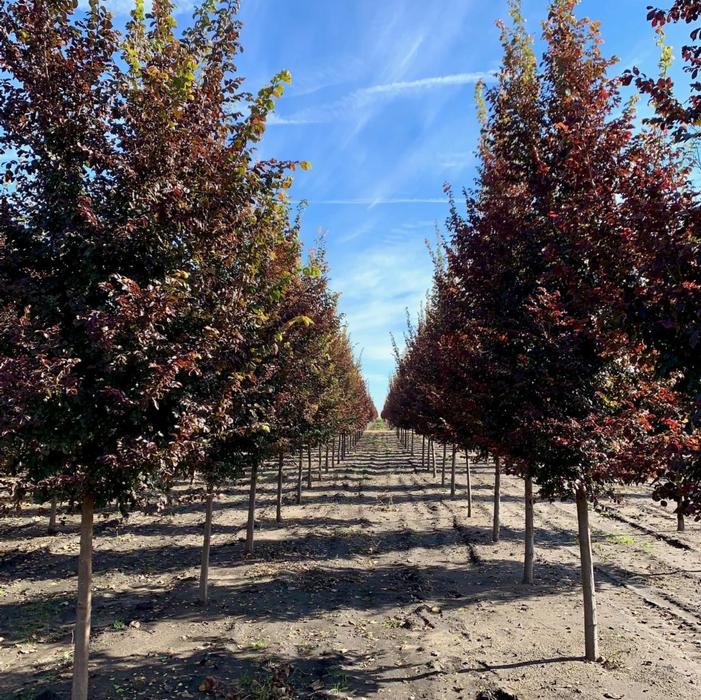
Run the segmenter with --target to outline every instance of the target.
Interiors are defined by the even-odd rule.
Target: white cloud
[[[460,152],[443,154],[438,160],[440,167],[441,167],[447,170],[460,170],[475,166],[478,162],[474,152],[465,151],[467,152]]]
[[[317,123],[305,118],[290,118],[282,117],[273,112],[267,118],[266,124],[269,126],[307,125],[313,123]]]
[[[400,345],[406,328],[406,308],[414,314],[424,300],[432,278],[432,263],[422,241],[405,234],[403,245],[378,245],[349,256],[344,256],[342,265],[331,264],[331,270],[341,270],[340,274],[332,276],[332,287],[341,291],[341,309],[346,316],[352,339],[359,353],[362,349],[363,366],[375,399],[381,404],[393,366],[393,350],[390,335],[392,331]]]
[[[300,125],[326,123],[348,119],[371,104],[381,100],[389,100],[404,95],[417,95],[429,90],[474,84],[481,80],[490,81],[494,76],[494,72],[469,72],[430,77],[409,81],[398,81],[370,86],[356,90],[345,96],[332,102],[301,110],[289,116],[274,116],[267,122],[271,125]]]
[[[363,89],[353,93],[357,96],[390,95],[434,89],[448,86],[474,84],[480,81],[492,81],[495,75],[490,72],[471,72],[469,73],[461,73],[432,77],[410,81],[399,81],[383,85],[378,85]]]

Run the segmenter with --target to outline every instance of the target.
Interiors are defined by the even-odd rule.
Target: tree
[[[522,429],[523,413],[529,411],[533,395],[533,378],[524,365],[527,348],[520,330],[524,327],[525,301],[537,286],[542,263],[539,259],[537,230],[538,212],[533,208],[534,193],[538,191],[540,174],[538,161],[541,149],[543,118],[535,56],[517,2],[512,2],[510,7],[513,29],[500,25],[504,56],[497,85],[486,93],[486,102],[478,91],[482,128],[480,145],[481,167],[478,187],[467,199],[467,218],[461,217],[453,204],[449,224],[453,245],[449,258],[451,275],[459,283],[444,286],[444,305],[453,310],[455,340],[445,342],[452,351],[451,361],[460,367],[460,378],[450,384],[470,397],[474,424],[471,429],[479,446],[495,455],[495,478],[493,540],[499,539],[499,498],[500,472],[505,465],[523,475],[525,480],[526,536],[524,582],[532,582],[532,486],[533,468],[520,445],[529,436]]]
[[[467,196],[467,216],[459,216],[454,205],[448,224],[452,234],[447,270],[438,288],[444,326],[439,342],[445,404],[455,408],[445,416],[456,432],[526,476],[527,538],[523,580],[530,580],[532,565],[532,481],[537,482],[545,498],[573,498],[577,501],[585,608],[586,656],[593,661],[599,654],[587,504],[618,483],[647,480],[655,472],[648,448],[660,441],[660,429],[675,407],[672,388],[655,370],[655,349],[644,341],[643,326],[630,312],[630,292],[639,273],[650,261],[629,245],[631,212],[639,204],[630,188],[631,175],[652,174],[639,164],[655,160],[647,142],[633,137],[633,109],[620,109],[619,82],[607,77],[612,61],[601,57],[598,25],[575,17],[573,0],[553,1],[544,31],[546,52],[538,72],[516,3],[511,4],[515,30],[503,34],[505,60],[497,87],[488,92],[483,114],[482,164],[476,189]],[[410,395],[409,359],[403,357],[388,406]]]
[[[533,374],[534,412],[521,431],[531,439],[517,443],[528,464],[532,465],[543,496],[574,496],[577,504],[585,612],[586,657],[593,661],[598,655],[595,600],[588,520],[588,501],[614,483],[645,480],[651,475],[641,447],[649,436],[648,407],[662,390],[650,369],[646,348],[639,344],[625,316],[625,291],[617,271],[635,269],[624,244],[628,221],[621,195],[637,154],[632,144],[632,110],[620,111],[619,83],[606,77],[613,61],[602,57],[597,23],[575,19],[573,0],[558,0],[552,4],[544,32],[547,48],[543,62],[541,99],[544,122],[538,189],[534,189],[541,266],[534,290],[524,302],[525,316],[520,335],[528,350],[525,356]]]
[[[657,114],[649,121],[672,132],[677,141],[691,141],[698,137],[698,128],[701,118],[701,105],[700,84],[696,81],[701,65],[701,29],[695,26],[690,34],[691,43],[684,45],[681,52],[685,64],[684,70],[691,78],[691,94],[686,105],[676,97],[674,82],[665,70],[656,80],[645,75],[636,67],[626,73],[626,82],[634,80],[641,91],[650,97]],[[648,6],[647,19],[658,32],[662,44],[664,39],[664,26],[668,23],[684,22],[688,25],[698,21],[701,16],[701,2],[697,0],[675,0],[669,10]],[[671,58],[671,51],[664,46],[663,62],[668,62]]]
[[[641,92],[649,97],[656,114],[647,120],[649,128],[640,138],[642,148],[656,157],[640,158],[630,181],[630,201],[638,207],[630,207],[631,225],[630,247],[637,253],[636,263],[639,274],[630,290],[629,316],[641,328],[643,340],[657,351],[655,365],[659,376],[670,382],[675,391],[666,405],[677,404],[667,417],[659,442],[660,448],[656,499],[675,501],[679,529],[683,529],[685,513],[701,513],[701,362],[699,350],[701,338],[701,250],[698,192],[690,177],[690,165],[683,150],[669,143],[670,138],[684,147],[696,148],[701,107],[697,78],[701,57],[698,26],[690,33],[691,43],[681,48],[686,70],[691,79],[689,100],[683,104],[675,94],[675,86],[668,71],[672,58],[672,50],[663,43],[665,23],[683,21],[690,25],[701,17],[701,3],[695,0],[676,0],[668,11],[648,7],[648,18],[659,33],[662,50],[659,76],[655,79],[646,76],[636,68],[626,72],[625,83],[634,81]]]
[[[74,2],[0,2],[0,60],[6,76],[0,85],[0,135],[3,151],[17,155],[8,160],[1,200],[0,269],[0,430],[3,465],[40,499],[56,494],[81,504],[82,515],[73,697],[87,698],[93,510],[113,500],[126,512],[146,486],[167,483],[182,467],[203,466],[229,473],[229,463],[216,461],[204,437],[221,429],[230,437],[230,422],[243,423],[248,434],[265,430],[257,415],[241,417],[236,398],[259,384],[265,351],[259,357],[260,314],[253,303],[270,292],[270,285],[259,285],[256,268],[276,247],[281,233],[268,220],[278,212],[270,204],[289,183],[284,162],[255,162],[251,151],[263,132],[265,119],[289,75],[282,73],[255,98],[243,92],[232,62],[239,49],[235,2],[207,3],[196,11],[193,26],[176,39],[170,2],[156,0],[148,19],[138,2],[127,32],[123,61],[114,60],[121,42],[104,7],[93,1],[86,16],[74,15]],[[221,368],[226,379],[211,384],[213,367]]]

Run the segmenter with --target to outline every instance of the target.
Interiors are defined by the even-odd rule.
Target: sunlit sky
[[[443,230],[448,208],[442,186],[449,182],[457,192],[473,183],[478,130],[474,106],[474,83],[481,78],[488,80],[501,61],[496,20],[507,15],[505,0],[242,0],[243,44],[246,50],[238,65],[255,90],[281,69],[290,69],[294,81],[280,101],[261,148],[261,156],[312,161],[313,170],[298,173],[292,197],[309,202],[303,216],[303,238],[309,246],[324,231],[333,287],[342,294],[340,302],[378,410],[382,408],[393,361],[390,331],[401,341],[406,325],[406,308],[415,314],[431,282],[431,261],[425,241],[435,241],[437,226]],[[619,56],[621,69],[635,65],[654,73],[659,55],[654,34],[645,20],[648,0],[582,0],[577,13],[602,21],[605,53]],[[547,0],[523,0],[529,30],[538,36],[547,8]],[[106,2],[122,21],[132,5],[128,0]],[[193,3],[181,0],[176,6],[181,25],[187,24]],[[670,37],[676,49],[687,32],[676,30]]]

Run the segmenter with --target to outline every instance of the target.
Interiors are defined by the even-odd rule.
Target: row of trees
[[[84,12],[71,0],[0,0],[0,136],[4,181],[0,197],[0,469],[15,485],[15,497],[70,502],[82,512],[73,698],[87,699],[91,598],[92,536],[94,511],[113,502],[125,513],[154,492],[167,492],[177,479],[197,475],[206,486],[201,598],[205,602],[213,501],[218,487],[245,472],[251,478],[247,550],[252,552],[256,483],[261,463],[279,458],[278,520],[282,486],[282,455],[302,448],[339,442],[341,451],[376,414],[328,283],[323,250],[302,261],[298,217],[290,216],[287,194],[293,170],[309,164],[258,159],[255,152],[267,119],[290,76],[283,71],[255,95],[246,91],[235,65],[240,48],[236,0],[207,0],[195,11],[192,24],[177,37],[171,0],[154,0],[149,15],[138,0],[124,33],[117,30],[102,2],[92,0]]]
[[[382,415],[395,427],[493,456],[495,467],[495,539],[498,535],[499,474],[502,469],[524,478],[526,533],[524,582],[533,581],[533,484],[544,499],[573,498],[577,505],[584,599],[586,656],[591,661],[599,657],[588,504],[620,483],[653,482],[657,499],[674,499],[681,528],[685,514],[701,512],[701,244],[698,194],[691,181],[691,164],[680,142],[694,137],[697,97],[688,110],[675,101],[668,72],[670,52],[664,48],[659,79],[651,80],[635,69],[621,77],[609,77],[615,61],[602,56],[598,23],[575,17],[576,0],[553,0],[543,30],[545,54],[537,61],[516,0],[511,0],[511,24],[501,26],[503,60],[495,87],[478,90],[481,130],[479,174],[474,189],[465,192],[467,213],[461,215],[451,195],[450,239],[435,257],[434,284],[416,328],[410,328]],[[634,80],[650,97],[657,116],[638,129],[634,98],[624,105],[620,89]],[[701,2],[677,2],[671,12],[649,11],[654,24],[682,18],[692,22],[701,15]],[[698,69],[699,51],[690,46],[683,51],[694,77]]]

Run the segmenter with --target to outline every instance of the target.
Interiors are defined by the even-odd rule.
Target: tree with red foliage
[[[606,76],[614,61],[601,56],[598,24],[574,17],[574,0],[554,1],[543,33],[547,46],[541,73],[542,136],[539,150],[535,153],[538,176],[531,190],[535,217],[524,231],[535,240],[534,258],[527,268],[535,283],[522,304],[524,315],[516,334],[525,349],[518,370],[532,373],[532,410],[519,412],[520,428],[512,436],[512,456],[529,464],[544,496],[574,497],[577,504],[585,611],[586,658],[598,658],[593,569],[588,521],[588,501],[617,483],[648,480],[652,470],[644,448],[655,429],[654,420],[667,388],[658,381],[650,363],[650,352],[639,340],[636,326],[626,314],[626,287],[621,284],[621,271],[636,270],[636,260],[625,243],[629,230],[629,214],[624,196],[630,174],[638,160],[649,156],[633,136],[632,109],[620,110],[619,82]]]
[[[620,110],[619,83],[606,77],[613,62],[602,57],[597,24],[574,17],[575,0],[554,1],[543,34],[548,49],[538,75],[514,2],[515,32],[505,35],[505,64],[498,87],[487,94],[488,111],[482,142],[482,166],[478,188],[468,199],[467,218],[458,216],[454,207],[449,226],[454,236],[440,298],[445,307],[440,356],[449,373],[445,384],[459,410],[452,415],[453,427],[535,480],[545,498],[574,498],[577,502],[585,607],[586,657],[598,658],[592,559],[588,521],[588,503],[616,483],[647,480],[656,471],[648,450],[675,409],[672,387],[654,371],[655,351],[644,342],[641,325],[630,313],[631,282],[644,262],[629,244],[631,209],[639,203],[629,188],[632,173],[649,189],[657,173],[638,166],[655,159],[650,142],[633,137],[632,110]],[[525,493],[527,501],[533,498],[530,480]]]
[[[253,159],[253,148],[262,135],[266,117],[288,76],[283,72],[255,97],[243,92],[233,64],[239,49],[235,2],[207,3],[196,11],[193,25],[176,39],[170,1],[156,0],[148,18],[138,2],[123,45],[105,9],[93,1],[87,14],[75,13],[75,2],[0,2],[0,61],[5,75],[0,86],[0,141],[8,157],[0,207],[0,431],[3,467],[21,478],[24,488],[42,500],[56,493],[81,505],[82,515],[73,697],[87,698],[91,594],[92,522],[95,508],[114,500],[126,511],[146,486],[166,483],[182,469],[196,468],[211,483],[236,471],[257,435],[265,433],[265,415],[249,409],[274,365],[275,318],[269,322],[264,313],[285,289],[290,271],[270,262],[289,244],[285,239],[286,213],[276,205],[278,193],[288,186],[287,164]],[[223,456],[217,449],[243,437],[246,446]],[[122,45],[125,61],[114,60]]]
[[[517,2],[510,5],[513,28],[501,27],[504,56],[497,85],[486,93],[486,104],[480,104],[483,126],[480,147],[481,164],[478,189],[468,197],[466,218],[461,217],[454,204],[448,224],[451,232],[450,275],[458,283],[444,287],[443,304],[453,311],[443,313],[452,322],[456,340],[445,342],[452,351],[447,355],[460,377],[450,382],[451,390],[469,397],[476,441],[482,449],[495,455],[495,491],[493,540],[499,540],[499,486],[502,461],[511,469],[522,472],[526,481],[526,532],[532,535],[532,470],[525,452],[519,454],[517,445],[529,436],[522,433],[520,421],[533,398],[533,378],[523,365],[526,350],[520,331],[527,315],[524,303],[538,282],[538,214],[533,205],[540,175],[538,160],[543,121],[539,99],[540,89],[535,56]],[[532,542],[527,539],[524,582],[532,582]]]
[[[701,85],[697,80],[701,66],[701,27],[694,27],[690,34],[691,43],[684,45],[681,52],[685,64],[684,69],[691,78],[691,94],[686,104],[680,101],[675,94],[675,87],[672,79],[665,70],[656,78],[651,78],[645,75],[636,67],[626,72],[626,83],[634,80],[641,92],[649,96],[657,113],[650,121],[666,130],[670,130],[677,141],[688,141],[698,137],[697,127],[701,124]],[[669,23],[684,22],[688,25],[698,21],[701,16],[701,0],[675,0],[668,10],[648,6],[647,19],[663,38],[663,27]]]
[[[262,385],[263,391],[256,397],[254,405],[265,417],[265,430],[255,444],[247,443],[244,453],[253,461],[250,466],[250,486],[246,552],[251,554],[253,547],[257,471],[262,460],[305,443],[319,445],[333,434],[363,428],[373,417],[374,408],[355,362],[337,310],[337,295],[329,289],[327,266],[321,250],[313,251],[306,266],[299,265],[280,301],[278,312],[281,323],[275,337],[275,369]],[[281,506],[282,486],[282,463],[278,459],[278,512]],[[301,489],[301,470],[298,474],[298,489]]]
[[[691,43],[682,47],[682,57],[691,80],[689,101],[683,104],[675,94],[675,86],[667,71],[671,58],[671,50],[663,46],[660,75],[656,80],[644,75],[636,68],[626,72],[625,83],[634,81],[641,92],[649,97],[656,115],[646,121],[652,126],[645,138],[654,144],[657,158],[640,160],[631,180],[630,201],[637,205],[629,212],[635,225],[631,227],[630,245],[638,254],[636,263],[639,274],[635,287],[631,289],[629,315],[641,326],[643,339],[657,351],[656,367],[659,375],[672,383],[676,392],[675,400],[677,407],[668,418],[665,435],[661,435],[656,499],[675,501],[679,530],[683,529],[685,513],[701,514],[701,348],[701,221],[697,187],[693,186],[683,152],[667,143],[668,135],[681,144],[695,143],[701,118],[701,96],[697,79],[701,61],[700,27],[695,27],[690,35]],[[648,19],[663,37],[664,24],[674,22],[695,23],[701,16],[701,3],[696,0],[676,0],[668,11],[648,7]]]

